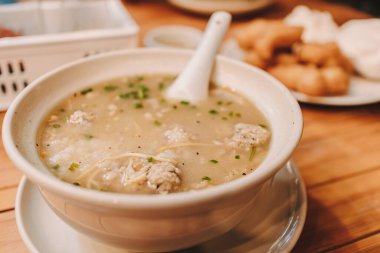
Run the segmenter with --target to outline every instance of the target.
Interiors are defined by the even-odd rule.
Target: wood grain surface
[[[304,130],[302,139],[294,155],[294,159],[299,168],[307,186],[308,200],[308,210],[306,224],[298,243],[293,251],[298,253],[313,252],[356,252],[371,253],[380,252],[380,103],[367,106],[340,108],[305,105],[301,105],[304,118]],[[1,140],[0,153],[0,253],[27,252],[17,231],[14,214],[14,205],[17,186],[22,174],[14,167],[5,154]],[[208,17],[199,16],[179,10],[166,4],[162,1],[127,1],[126,6],[140,26],[140,39],[149,30],[157,26],[169,24],[181,24],[204,28]],[[330,11],[339,24],[351,19],[368,17],[368,15],[343,6],[324,1],[312,1],[300,0],[292,1],[280,0],[274,5],[263,10],[234,20],[230,33],[253,18],[258,17],[280,18],[287,14],[295,5],[304,4],[317,9]],[[4,113],[0,113],[0,124],[2,124]]]

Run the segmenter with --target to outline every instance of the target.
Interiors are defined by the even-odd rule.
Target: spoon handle
[[[224,35],[228,28],[231,21],[231,14],[222,11],[213,13],[208,23],[202,39],[195,53],[189,63],[175,81],[168,91],[168,96],[174,98],[180,98],[185,99],[191,102],[197,102],[201,100],[207,99],[208,95],[210,75],[212,70],[214,59],[217,52],[223,39]]]

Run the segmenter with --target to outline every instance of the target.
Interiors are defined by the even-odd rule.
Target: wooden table
[[[294,159],[297,164],[306,183],[308,195],[308,211],[306,225],[294,252],[380,252],[380,104],[349,108],[334,108],[306,105],[302,105],[305,126],[302,139],[294,155]],[[21,175],[8,159],[2,146],[0,146],[0,252],[27,252],[16,229],[14,210],[15,194]],[[135,1],[135,3],[126,3],[127,7],[141,27],[141,37],[148,30],[156,26],[167,24],[183,24],[203,28],[206,22],[206,18],[189,14],[178,10],[159,1]],[[288,1],[284,0],[263,11],[235,20],[233,24],[232,31],[255,16],[276,17],[282,17],[298,4],[305,4],[318,9],[330,11],[338,23],[355,18],[365,18],[369,16],[346,7],[321,1]],[[3,120],[5,113],[0,113],[0,124]]]

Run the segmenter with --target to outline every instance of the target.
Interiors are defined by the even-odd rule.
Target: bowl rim
[[[176,49],[168,48],[137,48],[111,52],[87,58],[83,58],[61,66],[43,75],[36,79],[17,96],[9,108],[4,118],[2,136],[4,147],[7,154],[15,166],[25,174],[32,182],[37,184],[40,188],[59,195],[66,198],[92,204],[117,208],[140,209],[163,209],[177,206],[186,206],[195,203],[202,203],[221,198],[235,192],[239,192],[244,189],[253,185],[259,185],[274,175],[289,159],[300,140],[302,134],[303,124],[301,109],[298,103],[287,88],[276,79],[264,71],[248,64],[219,55],[217,57],[217,62],[226,62],[247,69],[265,77],[270,83],[278,88],[286,96],[294,118],[294,127],[287,144],[282,150],[281,155],[274,161],[260,171],[261,165],[256,169],[256,173],[251,173],[248,175],[204,190],[172,193],[166,195],[130,194],[97,191],[75,186],[59,179],[53,176],[52,177],[36,168],[24,158],[15,145],[12,135],[12,129],[13,117],[23,99],[34,89],[41,83],[60,72],[74,68],[80,65],[107,57],[117,57],[130,55],[149,54],[169,54],[182,55],[188,57],[193,53],[193,50]]]

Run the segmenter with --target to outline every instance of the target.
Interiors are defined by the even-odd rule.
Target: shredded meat
[[[268,140],[270,136],[270,132],[262,126],[249,124],[239,123],[235,125],[235,126],[233,135],[228,144],[236,148],[240,148],[248,150],[252,147],[261,145],[265,144]]]
[[[171,163],[167,162],[163,162],[161,163],[153,164],[147,174],[147,181],[148,179],[147,186],[157,191],[162,194],[166,194],[178,188],[181,182],[180,175],[182,171]]]

